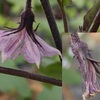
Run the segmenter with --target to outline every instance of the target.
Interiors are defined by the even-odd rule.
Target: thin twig
[[[59,4],[60,8],[62,12],[63,20],[64,27],[64,31],[68,33],[69,28],[68,27],[68,22],[66,14],[63,6],[61,2],[61,0],[57,0]]]
[[[58,50],[62,53],[62,41],[61,40],[59,31],[56,24],[55,19],[53,15],[53,13],[51,9],[51,7],[49,1],[50,0],[40,0],[42,5],[47,19],[52,33],[56,46]],[[61,61],[61,58],[60,59]]]
[[[9,74],[10,75],[17,76],[30,79],[39,81],[51,84],[59,86],[62,86],[62,81],[57,79],[52,78],[45,76],[33,73],[31,73],[24,71],[15,69],[7,68],[0,66],[0,73]]]

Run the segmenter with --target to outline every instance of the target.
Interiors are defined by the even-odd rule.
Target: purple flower
[[[96,71],[92,63],[90,63],[92,62],[88,60],[88,70],[87,71],[85,84],[86,86],[86,91],[83,95],[83,100],[86,100],[90,98],[91,97],[95,96],[96,93],[100,93],[100,88],[97,81],[96,76]]]
[[[56,54],[61,56],[61,55],[60,51],[50,46],[39,37],[36,35],[35,34],[35,38],[40,44],[40,45],[35,43],[28,34],[25,28],[24,29],[15,34],[12,34],[7,36],[5,36],[11,32],[5,32],[1,30],[0,33],[0,51],[2,51],[2,62],[3,62],[8,58],[13,59],[13,60],[18,56],[21,54],[23,54],[26,60],[30,63],[37,63],[35,64],[39,67],[41,59],[46,56],[51,57],[55,55],[56,55]]]
[[[33,27],[33,22],[35,22],[35,18],[34,14],[31,9],[31,1],[27,0],[26,5],[26,6],[25,10],[21,13],[20,18],[21,16],[21,22],[20,20],[18,28],[10,28],[6,27],[10,30],[4,31],[5,30],[0,30],[0,51],[2,52],[1,56],[2,54],[2,62],[3,62],[8,58],[13,59],[13,60],[18,56],[21,54],[23,54],[27,62],[31,63],[35,63],[39,68],[40,63],[42,59],[42,58],[46,56],[51,57],[55,55],[60,55],[61,57],[61,55],[60,51],[55,48],[52,47],[48,45],[48,44],[35,34],[36,31],[39,25],[39,23],[35,30],[33,30],[32,25]]]
[[[72,51],[80,66],[80,70],[83,78],[83,82],[86,88],[86,91],[83,95],[83,100],[86,100],[90,98],[91,97],[95,96],[96,93],[100,93],[100,87],[97,81],[97,75],[100,74],[99,68],[100,66],[100,62],[93,59],[92,58],[90,51],[89,53],[88,45],[83,41],[81,41],[77,33],[72,33],[71,36],[71,43]]]

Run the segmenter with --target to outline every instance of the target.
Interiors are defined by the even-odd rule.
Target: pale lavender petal
[[[56,49],[56,48],[49,46],[45,41],[42,40],[40,37],[37,36],[36,34],[35,36],[38,41],[41,44],[42,47],[41,47],[38,45],[38,47],[41,55],[41,57],[48,56],[51,57],[55,55],[59,55],[62,56],[59,50]],[[43,47],[43,48],[42,48]]]
[[[18,33],[18,35],[16,32],[16,34],[3,37],[5,39],[6,37],[7,41],[5,41],[5,45],[3,46],[2,53],[2,62],[6,60],[6,58],[9,58],[14,60],[19,54],[20,54],[23,42],[24,35]],[[24,31],[24,30],[23,29],[23,31]],[[8,39],[7,40],[7,38],[8,38]]]
[[[3,35],[4,30],[0,30],[0,36]]]
[[[87,78],[85,82],[86,87],[86,91],[83,95],[83,100],[86,100],[90,98],[91,97],[95,96],[97,94],[95,93],[100,93],[100,89],[96,78],[96,72],[94,68],[94,67],[90,61],[88,61],[88,65],[87,76],[86,75]]]
[[[2,51],[1,56],[2,54],[2,63],[8,58],[6,54]]]
[[[5,30],[0,30],[0,34],[3,34],[1,33]]]
[[[4,46],[6,40],[3,39],[3,37],[1,37],[2,36],[4,31],[2,30],[0,30],[0,50],[1,51]]]
[[[16,36],[15,35],[17,34],[15,34],[8,36],[3,36],[10,33],[8,32],[4,32],[4,30],[0,30],[0,51],[2,51],[2,50],[5,46],[9,39],[10,41],[11,38],[15,38]]]
[[[40,57],[40,53],[37,46],[28,35],[29,34],[25,33],[24,46],[23,44],[22,52],[26,60],[30,63],[36,63],[37,67],[39,67],[40,63],[40,59],[41,61]]]

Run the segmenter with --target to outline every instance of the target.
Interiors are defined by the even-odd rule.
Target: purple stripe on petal
[[[48,56],[48,57],[51,57],[55,55],[60,55],[61,56],[61,54],[60,51],[55,48],[50,46],[46,42],[36,35],[35,36],[38,41],[41,44],[41,46],[43,46],[41,47],[38,45],[38,47],[41,54],[41,57]],[[42,48],[42,47],[44,47]]]
[[[30,63],[36,63],[36,64],[39,68],[40,62],[40,54],[39,50],[37,46],[28,35],[29,34],[25,33],[24,46],[23,44],[22,52],[26,60]]]

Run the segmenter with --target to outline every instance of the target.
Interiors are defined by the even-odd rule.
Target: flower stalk
[[[48,83],[53,85],[62,86],[62,81],[57,79],[52,78],[45,76],[34,73],[30,73],[25,71],[15,69],[7,68],[0,66],[0,73],[2,73],[12,75],[21,77],[30,79],[43,82]]]
[[[27,0],[26,3],[26,10],[29,9],[31,9],[31,1],[33,0]]]
[[[61,10],[63,19],[64,28],[64,32],[68,33],[69,31],[69,29],[67,17],[64,7],[61,2],[61,0],[57,0]]]

